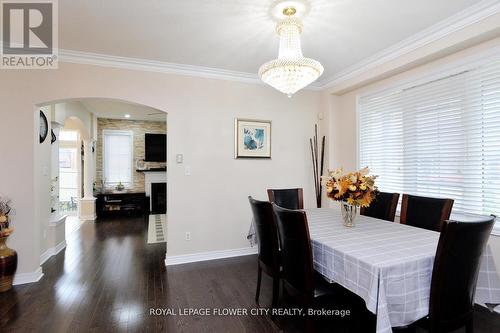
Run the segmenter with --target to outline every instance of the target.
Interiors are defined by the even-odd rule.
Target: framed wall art
[[[262,120],[242,119],[237,118],[235,121],[235,158],[271,158],[271,121]]]

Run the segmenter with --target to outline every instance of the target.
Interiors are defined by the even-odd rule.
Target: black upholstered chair
[[[370,205],[369,207],[365,207],[361,208],[360,213],[362,215],[368,216],[376,218],[393,222],[395,217],[396,210],[399,198],[399,193],[394,193],[378,192],[377,195]]]
[[[467,333],[473,333],[473,314],[474,298],[482,254],[487,242],[494,224],[494,217],[485,217],[472,222],[445,221],[442,226],[433,269],[430,295],[429,314],[427,318],[418,322],[417,325],[427,327],[431,333],[442,332],[449,332],[465,326]]]
[[[303,188],[294,188],[292,189],[269,189],[267,190],[269,201],[277,204],[278,206],[289,209],[303,209]]]
[[[451,199],[442,199],[416,196],[403,194],[401,210],[400,223],[435,231],[440,231],[441,227],[445,220],[449,219],[454,201]]]
[[[366,308],[363,300],[340,285],[327,282],[320,274],[314,272],[311,243],[306,213],[300,210],[289,210],[273,204],[278,228],[281,252],[282,274],[283,288],[285,293],[300,304],[304,311],[322,306],[328,307],[332,306],[338,309],[349,309],[351,313],[351,325],[362,325],[362,321],[352,320],[354,316],[358,316]],[[310,316],[306,316],[306,331],[311,333],[314,329],[314,319]]]
[[[263,271],[273,278],[273,283],[272,306],[276,307],[279,298],[280,266],[280,252],[279,247],[278,232],[272,205],[271,202],[255,200],[250,196],[248,197],[252,211],[258,239],[258,276],[255,300],[258,305]]]

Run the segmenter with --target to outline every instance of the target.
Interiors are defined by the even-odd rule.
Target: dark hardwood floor
[[[39,283],[17,286],[11,291],[0,295],[0,332],[174,332],[279,332],[278,328],[267,315],[227,316],[179,316],[179,309],[228,308],[255,309],[254,295],[256,283],[256,256],[250,256],[167,267],[164,266],[165,244],[147,244],[147,223],[142,219],[126,218],[119,220],[108,220],[95,223],[86,222],[71,238],[65,251],[47,261],[43,266],[45,275]],[[500,315],[490,313],[478,307],[475,319],[476,333],[500,332]],[[264,275],[261,292],[261,307],[269,306],[271,301],[271,281]],[[301,332],[301,323],[290,320],[280,323],[286,332]],[[150,315],[150,309],[168,309],[176,311],[177,315]],[[320,327],[324,332],[332,331],[326,324]]]

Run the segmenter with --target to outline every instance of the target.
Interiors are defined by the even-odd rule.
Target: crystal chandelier
[[[294,7],[288,7],[283,10],[285,18],[278,22],[276,30],[280,37],[279,52],[278,58],[265,63],[260,68],[258,73],[260,78],[267,84],[284,93],[291,97],[294,93],[310,84],[319,78],[323,72],[323,66],[317,61],[303,56],[301,48],[300,35],[303,27],[301,21],[298,17],[294,17],[296,10]]]

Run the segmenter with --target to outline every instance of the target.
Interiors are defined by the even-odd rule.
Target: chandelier
[[[279,21],[276,27],[276,31],[280,37],[279,52],[278,58],[265,63],[260,68],[258,73],[263,82],[284,93],[291,97],[294,93],[310,84],[319,78],[323,72],[324,68],[318,61],[303,56],[301,48],[300,36],[303,27],[301,21],[298,17],[294,17],[296,10],[294,7],[287,7],[282,10],[285,18]]]

